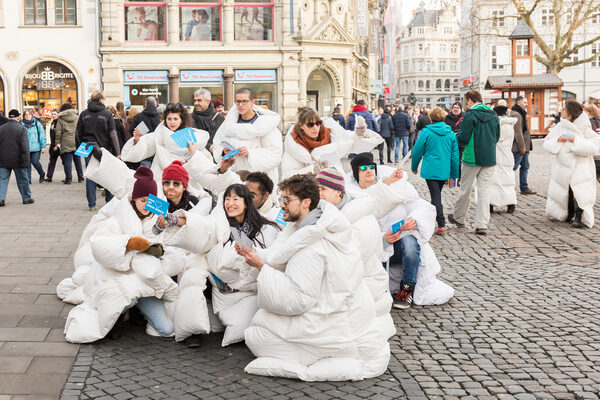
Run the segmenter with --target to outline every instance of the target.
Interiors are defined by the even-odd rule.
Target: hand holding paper
[[[89,156],[91,153],[93,149],[93,145],[87,145],[87,143],[83,142],[82,141],[80,145],[74,154],[77,156],[80,156],[85,158]]]
[[[146,204],[145,209],[153,213],[154,214],[159,215],[166,216],[168,212],[169,204],[168,202],[157,197],[152,194],[149,194]]]

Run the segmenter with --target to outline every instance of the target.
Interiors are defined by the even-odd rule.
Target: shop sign
[[[383,94],[383,84],[382,80],[371,80],[370,83],[370,91],[373,93],[379,94]]]
[[[355,21],[356,35],[360,37],[365,37],[369,35],[369,21],[368,0],[355,0]]]
[[[223,82],[222,74],[224,73],[220,70],[182,70],[180,73],[180,82]]]
[[[56,79],[74,79],[73,73],[67,72],[60,73],[54,71],[49,67],[45,67],[43,71],[39,73],[31,73],[25,74],[25,79],[33,79],[45,81],[52,81]]]
[[[235,81],[240,82],[244,81],[247,82],[276,82],[276,70],[235,70]]]
[[[45,117],[52,117],[52,110],[50,108],[46,108],[46,107],[41,110],[41,115]]]
[[[167,71],[124,71],[124,83],[147,83],[151,82],[156,83],[168,83]]]

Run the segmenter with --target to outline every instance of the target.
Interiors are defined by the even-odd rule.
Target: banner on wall
[[[180,82],[223,82],[223,74],[222,70],[182,70],[180,73]]]
[[[276,70],[235,70],[235,82],[276,82]]]
[[[124,71],[124,83],[142,83],[155,82],[153,83],[162,82],[168,82],[167,71]]]
[[[379,32],[380,20],[376,18],[371,18],[369,21],[369,54],[379,54]]]
[[[368,4],[368,0],[355,0],[355,4],[356,14],[355,18],[356,24],[356,35],[360,37],[365,37],[369,35],[369,23]]]

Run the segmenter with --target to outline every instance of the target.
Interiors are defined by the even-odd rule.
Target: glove
[[[87,145],[93,145],[92,151],[91,155],[99,161],[101,161],[102,157],[102,152],[98,144],[94,142],[88,142]]]
[[[364,137],[366,133],[367,127],[364,117],[360,116],[356,116],[355,134],[360,137]]]
[[[139,236],[135,236],[130,238],[126,246],[126,250],[128,251],[132,250],[139,251],[143,251],[147,250],[150,246],[150,242],[144,238]]]
[[[155,235],[159,235],[161,233],[167,228],[173,226],[177,226],[178,224],[178,217],[172,213],[168,213],[164,218],[166,225],[164,226],[161,225],[157,219],[157,221],[154,225],[152,229],[152,230]]]
[[[143,252],[152,256],[159,258],[164,254],[164,250],[163,245],[159,243],[151,245],[148,249],[147,249]]]
[[[329,161],[320,161],[315,164],[314,171],[315,175],[319,173],[321,171],[329,167]]]

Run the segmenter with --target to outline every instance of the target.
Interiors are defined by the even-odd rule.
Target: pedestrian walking
[[[527,182],[528,172],[530,167],[529,158],[529,153],[532,149],[532,144],[531,135],[527,120],[527,98],[518,95],[512,108],[520,117],[519,121],[517,123],[521,124],[521,134],[519,134],[519,130],[515,131],[515,138],[512,149],[514,157],[514,170],[519,169],[519,179],[520,193],[524,195],[536,194],[536,192],[530,189]]]
[[[28,110],[24,112],[23,119],[21,122],[26,129],[29,137],[30,160],[30,164],[28,168],[28,180],[31,185],[31,177],[32,165],[35,168],[39,175],[39,183],[44,182],[45,174],[44,170],[40,161],[40,155],[46,151],[46,132],[40,121],[34,117],[32,111]]]
[[[395,163],[399,163],[399,153],[402,145],[402,157],[406,156],[409,150],[409,138],[411,126],[410,118],[408,114],[404,112],[404,106],[400,105],[396,114],[392,118],[393,123],[394,127],[395,155]]]
[[[444,185],[451,179],[457,179],[459,175],[459,160],[458,145],[456,137],[450,126],[445,123],[446,112],[438,106],[430,111],[429,116],[432,122],[423,129],[413,148],[411,163],[411,169],[414,174],[418,174],[418,166],[422,159],[421,177],[425,179],[430,193],[431,202],[436,208],[436,221],[438,226],[434,232],[438,236],[446,233],[441,195]]]
[[[91,96],[87,109],[82,112],[76,126],[76,135],[77,143],[83,142],[94,145],[95,151],[86,158],[86,166],[88,165],[91,157],[99,153],[99,148],[104,148],[116,156],[120,156],[120,150],[118,138],[113,117],[111,112],[107,110],[104,104],[104,95],[99,91],[94,91]],[[96,183],[88,178],[86,181],[86,195],[89,211],[96,211]],[[106,202],[109,202],[113,196],[109,191],[105,189],[106,198]]]
[[[517,202],[515,187],[514,166],[514,160],[512,148],[516,130],[521,130],[521,127],[516,116],[512,116],[513,111],[508,110],[507,103],[505,99],[500,99],[497,104],[494,110],[498,116],[500,124],[500,139],[496,146],[496,165],[490,187],[490,213],[493,213],[493,207],[507,207],[507,213],[511,214],[514,213]]]
[[[358,100],[357,104],[353,107],[352,111],[348,117],[346,121],[346,130],[354,131],[356,123],[356,117],[361,116],[364,118],[367,125],[367,128],[375,132],[378,132],[378,128],[374,117],[372,113],[368,109],[365,105],[365,100]]]
[[[79,117],[76,109],[69,103],[64,103],[60,108],[56,122],[56,144],[53,149],[59,152],[62,161],[65,174],[65,180],[61,181],[65,184],[70,184],[72,181],[72,165],[74,162],[76,170],[79,184],[85,180],[80,157],[73,154],[77,150],[76,139],[76,130]],[[48,173],[50,176],[50,169]]]
[[[395,128],[392,117],[390,114],[391,110],[389,106],[386,106],[381,116],[379,124],[379,132],[380,136],[384,138],[387,149],[387,162],[392,164],[391,157],[391,152],[394,147],[395,133]],[[384,163],[384,155],[383,153],[384,143],[382,143],[378,146],[379,154],[379,160],[381,165],[385,164]]]
[[[46,182],[52,182],[52,179],[56,164],[57,161],[60,156],[60,150],[55,150],[56,144],[56,123],[58,115],[58,111],[53,109],[52,114],[52,119],[49,130],[50,136],[50,145],[48,150],[49,160],[46,172],[46,178],[43,180]]]
[[[17,181],[17,186],[21,195],[23,204],[30,204],[35,202],[31,197],[31,192],[28,177],[28,169],[30,165],[29,139],[27,129],[20,124],[21,115],[18,110],[14,109],[9,111],[7,122],[0,126],[0,207],[5,206],[6,197],[11,171],[13,172]]]
[[[409,149],[412,150],[415,144],[418,139],[420,133],[427,125],[432,124],[428,114],[430,110],[429,106],[424,108],[421,108],[421,114],[418,116],[416,124],[416,129],[414,137],[409,141]]]
[[[346,124],[345,118],[344,117],[341,111],[341,108],[339,107],[335,107],[332,116],[333,119],[339,123],[342,127],[343,128],[345,128]]]
[[[487,226],[490,218],[489,209],[490,196],[489,187],[496,163],[496,144],[500,138],[500,131],[499,120],[496,114],[491,108],[484,104],[481,94],[477,91],[471,90],[464,95],[468,107],[461,124],[461,129],[457,137],[459,143],[466,144],[462,159],[462,170],[460,191],[459,196],[455,203],[453,214],[448,214],[448,220],[460,228],[464,228],[466,218],[470,203],[471,189],[476,178],[477,180],[477,191],[478,197],[475,222],[476,229],[474,233],[483,235],[487,234]]]
[[[583,111],[583,107],[576,101],[570,100],[565,103],[561,116],[560,122],[553,128],[544,140],[544,149],[554,155],[551,177],[548,188],[548,196],[546,204],[546,215],[560,221],[572,222],[572,227],[581,228],[585,225],[590,228],[594,225],[594,212],[593,208],[596,201],[596,183],[593,156],[600,150],[600,137],[592,130],[589,118]]]

